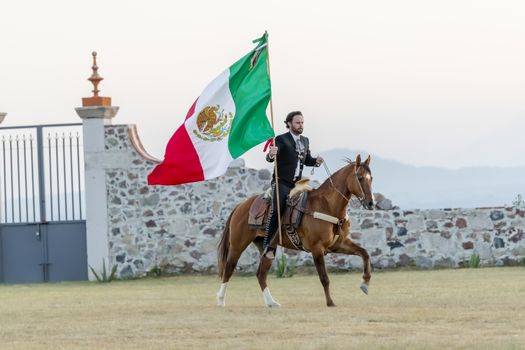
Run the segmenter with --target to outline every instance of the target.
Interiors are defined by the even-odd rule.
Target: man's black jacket
[[[294,177],[297,165],[299,155],[296,149],[296,144],[294,139],[290,132],[279,135],[275,139],[275,146],[278,147],[277,162],[278,175],[281,182],[293,187],[294,182]],[[300,179],[302,175],[303,165],[312,166],[316,166],[316,159],[311,156],[309,148],[309,142],[308,137],[300,136],[300,140],[304,146],[304,156],[301,160],[300,172],[298,177],[296,180]],[[266,160],[270,162],[275,161],[267,154]],[[273,178],[275,180],[275,173]]]

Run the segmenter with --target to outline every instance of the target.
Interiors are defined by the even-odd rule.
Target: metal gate
[[[84,187],[84,169],[81,124],[55,124],[21,127],[0,127],[0,283],[19,283],[76,280],[86,280],[88,276],[87,271],[87,260]]]

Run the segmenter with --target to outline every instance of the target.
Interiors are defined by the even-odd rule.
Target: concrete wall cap
[[[75,109],[77,113],[81,119],[90,119],[95,118],[106,119],[110,119],[114,118],[120,108],[117,106],[112,106],[108,107],[104,106],[91,106],[89,107],[79,107]]]

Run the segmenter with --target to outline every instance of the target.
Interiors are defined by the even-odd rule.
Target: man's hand
[[[276,155],[278,151],[278,147],[274,146],[272,146],[271,148],[270,146],[270,150],[269,155],[271,159],[275,158],[275,154]]]
[[[324,161],[324,159],[320,156],[319,155],[316,159],[316,166],[320,166]]]

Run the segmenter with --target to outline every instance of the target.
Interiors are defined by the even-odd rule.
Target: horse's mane
[[[332,179],[347,168],[349,166],[355,166],[356,163],[349,158],[342,159],[348,164],[343,166],[334,173],[331,175]],[[324,188],[331,186],[330,183],[330,177],[331,176],[327,177],[325,181],[315,190],[314,191],[318,192],[322,192],[326,189]]]
[[[346,165],[345,165],[332,174],[332,179],[337,176],[340,172],[344,171],[349,166],[355,166],[356,162],[347,157],[342,160],[348,164]],[[321,193],[325,191],[327,187],[331,186],[330,183],[330,177],[326,177],[328,178],[316,189],[312,191],[316,192]],[[371,173],[371,171],[368,165],[367,165],[363,162],[361,162],[359,166],[360,167],[364,168],[366,172]]]

